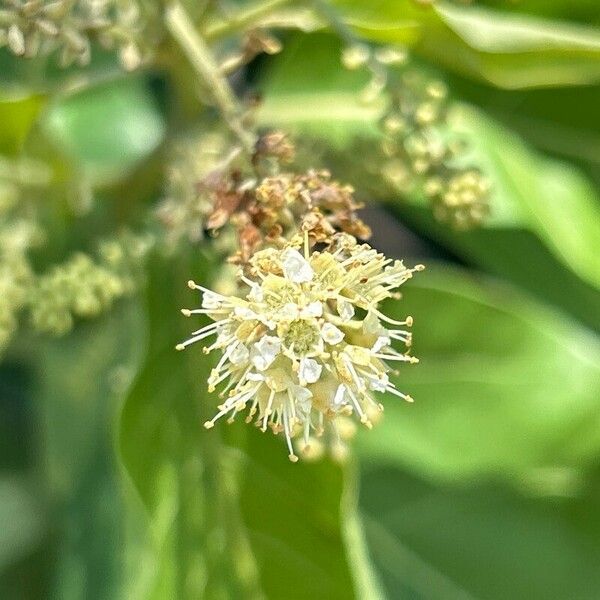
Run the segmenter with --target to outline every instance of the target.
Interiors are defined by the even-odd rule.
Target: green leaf
[[[463,74],[482,79],[497,86],[509,89],[587,84],[600,82],[600,28],[538,18],[527,15],[514,15],[502,11],[470,6],[459,6],[446,2],[437,2],[431,7],[420,7],[411,0],[374,0],[368,3],[357,0],[334,0],[345,20],[362,36],[370,40],[387,43],[412,44],[415,52],[439,65]]]
[[[215,258],[204,256],[202,262],[183,261],[178,266],[156,263],[152,269],[148,299],[151,334],[146,362],[124,405],[121,417],[120,442],[124,466],[143,500],[152,537],[150,555],[145,554],[144,569],[138,569],[137,582],[149,597],[208,598],[218,597],[261,598],[352,597],[355,586],[371,586],[366,559],[361,555],[360,536],[356,534],[355,489],[348,484],[341,468],[329,462],[312,465],[290,463],[282,440],[250,428],[240,419],[228,427],[224,422],[207,432],[201,424],[215,413],[218,398],[206,392],[206,382],[212,363],[196,346],[177,354],[173,345],[189,336],[190,322],[179,315],[179,307],[194,305],[198,299],[184,284],[191,275],[207,284]]]
[[[361,506],[364,516],[368,541],[375,563],[381,574],[389,600],[412,598],[420,600],[529,600],[533,598],[560,600],[565,598],[594,599],[600,586],[600,555],[596,541],[600,528],[597,510],[597,479],[576,498],[533,498],[520,495],[503,486],[481,484],[468,487],[433,486],[396,469],[373,466],[362,478]]]
[[[360,100],[360,91],[369,81],[369,75],[363,71],[349,71],[343,68],[341,62],[341,47],[337,38],[324,34],[294,37],[287,43],[284,51],[272,62],[260,85],[265,91],[264,100],[260,107],[259,118],[262,122],[310,135],[325,137],[340,148],[349,143],[355,136],[368,134],[373,135],[377,134],[376,123],[384,107],[384,97],[375,102],[367,104]],[[309,70],[306,66],[307,62],[312,66]]]
[[[362,457],[405,464],[435,478],[470,478],[485,473],[528,481],[541,469],[583,468],[598,456],[600,437],[597,433],[600,396],[600,340],[584,328],[511,288],[477,280],[465,272],[434,266],[407,284],[403,301],[387,305],[387,312],[396,318],[410,313],[414,318],[414,351],[421,361],[419,365],[402,368],[395,380],[398,388],[416,398],[414,405],[399,402],[394,398],[388,398],[383,419],[376,431],[361,437]]]
[[[531,149],[517,136],[476,109],[457,103],[451,111],[449,128],[453,134],[464,139],[471,152],[463,158],[466,163],[478,165],[491,181],[493,190],[490,200],[492,214],[483,226],[493,229],[502,228],[525,229],[534,233],[557,259],[590,285],[600,288],[600,200],[591,183],[575,168],[567,164],[545,158]],[[275,62],[264,83],[266,100],[261,115],[262,122],[282,126],[329,141],[347,150],[352,139],[363,136],[373,145],[373,154],[377,156],[376,120],[380,114],[380,106],[360,107],[358,100],[363,80],[354,73],[347,73],[339,64],[340,44],[333,38],[321,34],[301,37]],[[369,163],[377,162],[362,149],[350,158],[354,180],[361,181],[361,166],[366,179]],[[428,203],[418,191],[408,196],[409,201],[421,207]],[[314,71],[303,68],[306,62],[316,65]],[[344,104],[344,98],[354,98],[355,104]],[[397,201],[392,190],[386,195]],[[376,181],[381,186],[381,176]]]
[[[45,98],[40,95],[9,95],[6,93],[0,93],[0,122],[2,125],[0,129],[0,154],[15,155],[20,151],[31,129],[45,102]]]
[[[246,450],[240,466],[246,475],[240,498],[243,519],[248,530],[250,544],[255,557],[263,590],[268,598],[322,598],[341,599],[351,597],[354,587],[358,596],[375,600],[381,596],[362,544],[361,526],[355,513],[355,486],[348,479],[350,466],[344,469],[328,460],[312,464],[301,463],[291,466],[281,446],[281,439],[252,433],[248,435]]]
[[[479,164],[492,183],[494,192],[491,198],[492,216],[484,225],[488,227],[519,226],[533,231],[558,258],[584,280],[600,288],[600,198],[594,186],[576,169],[567,164],[544,158],[532,151],[519,138],[478,111],[459,104],[451,116],[450,125],[454,132],[463,135],[472,150],[471,161]]]
[[[39,504],[26,483],[15,478],[3,477],[0,481],[0,519],[3,525],[0,535],[0,572],[4,572],[7,567],[34,549],[41,541],[44,531],[45,525]]]
[[[49,110],[44,123],[47,133],[75,160],[82,166],[93,183],[103,185],[120,179],[129,173],[139,162],[150,155],[162,141],[165,131],[165,124],[156,104],[144,79],[138,77],[112,81],[79,91],[58,102]]]
[[[576,317],[593,330],[600,331],[600,290],[583,281],[556,258],[532,232],[523,229],[501,228],[478,228],[468,231],[457,231],[435,220],[429,208],[403,203],[395,203],[390,208],[401,220],[427,237],[433,239],[469,265],[474,266],[501,277],[536,295],[543,302],[553,304]]]
[[[124,511],[114,457],[113,428],[115,413],[123,394],[139,363],[139,345],[143,322],[136,303],[128,302],[114,308],[110,314],[93,322],[79,324],[72,333],[64,338],[40,342],[39,362],[35,365],[38,375],[35,397],[39,416],[37,445],[42,449],[43,479],[41,483],[42,496],[47,498],[49,515],[59,548],[53,569],[46,583],[50,596],[65,598],[92,597],[119,597],[123,588],[121,557],[115,549],[120,547]]]

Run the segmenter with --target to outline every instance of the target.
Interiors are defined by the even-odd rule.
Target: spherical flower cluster
[[[327,431],[334,439],[339,435],[338,426],[354,413],[366,427],[371,427],[370,416],[383,409],[374,396],[374,392],[388,392],[408,401],[411,397],[397,390],[387,375],[391,369],[387,363],[417,362],[416,358],[392,348],[393,339],[410,347],[412,318],[397,322],[380,312],[378,305],[384,299],[397,296],[393,291],[423,267],[407,268],[401,261],[389,259],[347,234],[336,234],[326,250],[309,253],[307,236],[301,253],[302,240],[293,240],[283,249],[270,248],[255,253],[250,262],[250,269],[240,276],[248,291],[244,297],[221,295],[191,281],[189,286],[203,293],[201,309],[182,310],[184,315],[206,314],[214,321],[194,332],[190,338],[176,347],[181,350],[193,343],[213,337],[205,352],[220,351],[221,357],[208,379],[209,392],[223,385],[220,396],[223,400],[216,415],[204,425],[210,429],[218,419],[227,415],[230,421],[240,412],[247,411],[246,422],[254,421],[264,432],[269,426],[275,434],[284,433],[291,461],[297,461],[293,440],[298,439],[302,448],[309,450],[311,440]]]

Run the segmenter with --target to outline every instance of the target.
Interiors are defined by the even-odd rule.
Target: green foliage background
[[[454,102],[450,122],[470,143],[472,158],[493,181],[492,216],[480,229],[459,233],[435,222],[423,197],[416,192],[405,199],[382,187],[365,148],[376,143],[377,107],[364,107],[357,99],[366,76],[340,67],[340,42],[296,2],[268,21],[285,28],[283,54],[254,61],[240,86],[261,91],[260,124],[290,129],[314,157],[383,208],[371,213],[377,245],[385,252],[428,263],[428,269],[406,285],[404,299],[387,310],[415,316],[415,351],[421,365],[400,371],[399,385],[417,400],[411,407],[387,398],[384,420],[371,432],[360,432],[349,463],[290,464],[279,442],[239,423],[205,432],[199,425],[215,411],[204,387],[210,363],[200,352],[175,353],[172,346],[187,334],[178,309],[191,303],[186,279],[216,281],[220,267],[210,241],[172,256],[150,258],[144,290],[96,321],[80,322],[70,335],[53,341],[23,329],[0,364],[0,597],[24,599],[355,598],[368,599],[594,599],[600,596],[600,162],[600,13],[595,0],[490,0],[470,6],[440,2],[425,10],[410,0],[334,0],[345,21],[366,41],[408,44],[420,66],[448,82]],[[87,69],[59,71],[50,60],[25,63],[0,50],[0,151],[3,160],[40,159],[52,166],[52,185],[39,195],[49,234],[47,252],[35,258],[40,266],[61,259],[99,234],[141,219],[161,196],[168,140],[200,122],[192,74],[168,41],[162,41],[157,64],[134,75],[122,73],[115,58],[98,52]],[[92,193],[93,209],[80,218],[72,206]]]

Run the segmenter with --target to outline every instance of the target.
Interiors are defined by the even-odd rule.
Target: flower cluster
[[[0,14],[0,46],[5,45],[16,55],[31,58],[39,54],[46,55],[58,49],[61,65],[67,66],[73,63],[84,65],[90,61],[92,35],[104,46],[108,48],[118,47],[120,60],[125,69],[132,70],[138,67],[142,60],[142,29],[139,5],[133,0],[57,0],[50,2],[39,0],[6,0]]]
[[[375,392],[387,392],[407,401],[412,399],[397,389],[389,379],[390,363],[415,363],[417,359],[392,347],[393,340],[410,347],[412,318],[396,321],[380,312],[379,305],[386,298],[397,297],[394,291],[423,266],[408,269],[401,261],[389,259],[366,244],[360,244],[349,234],[337,233],[322,251],[309,252],[308,235],[304,234],[304,251],[299,251],[303,241],[298,235],[282,248],[269,248],[256,252],[250,259],[249,269],[239,275],[248,289],[243,297],[220,295],[190,280],[189,286],[203,293],[201,308],[182,311],[184,315],[207,315],[213,322],[195,331],[190,338],[177,346],[180,351],[194,343],[212,338],[204,352],[219,351],[221,356],[208,381],[209,392],[223,385],[217,414],[204,425],[210,429],[219,418],[227,416],[230,422],[239,412],[246,412],[246,422],[254,421],[264,431],[269,427],[275,434],[284,433],[292,462],[298,459],[293,441],[306,454],[310,454],[311,445],[326,432],[332,444],[339,444],[347,417],[354,414],[366,427],[371,427],[372,416],[384,409],[374,396]]]

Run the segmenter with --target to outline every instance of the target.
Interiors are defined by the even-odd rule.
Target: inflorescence
[[[106,48],[118,48],[120,61],[126,70],[136,69],[143,60],[144,48],[143,37],[148,35],[143,30],[143,21],[138,3],[134,0],[6,0],[0,12],[0,46],[6,45],[14,55],[30,58],[58,52],[60,64],[65,67],[73,63],[83,66],[89,63],[91,56],[91,44],[94,39]]]
[[[211,339],[204,352],[220,351],[221,357],[208,379],[209,392],[223,386],[219,395],[222,401],[215,416],[204,425],[211,429],[219,418],[227,416],[230,423],[241,411],[263,431],[269,428],[276,434],[284,433],[292,462],[298,459],[293,442],[306,456],[325,433],[332,448],[342,444],[344,420],[353,414],[367,427],[372,427],[372,418],[384,409],[375,397],[375,392],[386,392],[410,402],[411,398],[396,388],[389,378],[390,363],[414,363],[419,361],[407,352],[400,352],[391,345],[395,340],[410,349],[412,317],[397,321],[380,312],[379,305],[384,299],[398,297],[394,291],[424,266],[408,268],[401,261],[389,259],[366,244],[361,244],[350,234],[337,233],[323,250],[310,252],[306,233],[303,253],[298,235],[283,248],[269,248],[254,253],[245,272],[239,274],[248,291],[239,297],[218,294],[192,281],[188,285],[203,293],[201,308],[182,310],[184,316],[206,315],[213,321],[194,332],[190,338],[177,346],[180,351],[194,343]]]

